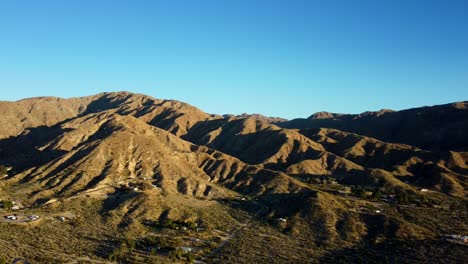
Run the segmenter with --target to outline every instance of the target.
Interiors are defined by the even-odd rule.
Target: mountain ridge
[[[310,261],[311,257],[324,261],[337,260],[333,254],[359,262],[359,256],[342,254],[350,247],[360,252],[367,248],[375,260],[379,260],[378,246],[405,245],[411,241],[432,248],[439,235],[449,232],[467,232],[463,207],[468,197],[468,152],[420,147],[410,144],[397,143],[330,127],[289,126],[295,122],[258,115],[221,116],[209,114],[183,102],[157,99],[143,95],[122,92],[101,94],[82,98],[63,99],[50,97],[35,98],[14,102],[0,102],[0,113],[5,117],[0,125],[0,162],[6,174],[0,176],[0,200],[15,200],[23,207],[18,214],[48,214],[74,216],[68,220],[73,231],[63,231],[71,242],[67,246],[73,250],[78,244],[88,254],[109,258],[122,251],[120,262],[137,263],[121,240],[133,241],[148,263],[150,258],[147,247],[139,245],[151,237],[182,237],[171,249],[176,254],[177,248],[183,245],[201,249],[195,253],[199,261],[208,259],[214,263],[235,262],[233,256],[254,263],[266,263],[273,259],[260,259],[258,252],[266,256],[271,248],[275,248],[274,261],[287,264],[292,258],[299,263]],[[48,216],[36,224],[38,229],[15,229],[11,222],[0,223],[8,232],[0,235],[20,245],[28,242],[23,237],[47,236],[53,230],[65,230]],[[466,103],[455,103],[453,107],[459,110],[449,122],[464,132]],[[368,120],[369,129],[383,117],[400,113],[385,111],[364,113],[354,118]],[[312,120],[341,122],[347,116],[319,113]],[[431,114],[422,114],[426,124],[439,125]],[[165,261],[170,252],[159,249],[154,252]],[[12,257],[16,251],[8,248],[5,253]],[[411,255],[414,247],[400,249]],[[36,251],[24,251],[31,256],[38,257]],[[451,114],[450,108],[447,113],[437,113],[444,117]],[[91,223],[80,220],[84,215]],[[438,107],[436,111],[445,111],[445,107]],[[41,259],[37,262],[58,262]],[[454,253],[455,260],[462,255]],[[456,246],[449,249],[459,252]]]

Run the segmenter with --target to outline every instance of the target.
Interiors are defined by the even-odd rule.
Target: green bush
[[[190,263],[194,263],[195,259],[195,258],[191,253],[187,253],[185,257],[186,257],[186,260]]]
[[[1,201],[0,204],[2,207],[8,210],[11,210],[12,209],[14,205],[12,201],[7,200],[5,201]]]
[[[161,229],[164,228],[176,230],[181,229],[184,227],[188,229],[189,230],[196,230],[197,226],[197,224],[195,222],[191,221],[175,220],[167,219],[166,220],[151,224],[152,227]]]
[[[180,259],[182,259],[182,255],[183,253],[181,249],[179,248],[174,250],[173,250],[169,253],[169,257],[172,261],[176,261]]]
[[[396,199],[398,203],[403,204],[409,204],[410,202],[410,197],[407,192],[403,192],[405,191],[401,192],[400,192],[396,194]]]
[[[372,199],[376,201],[380,201],[381,200],[382,194],[380,190],[375,191],[372,195]]]

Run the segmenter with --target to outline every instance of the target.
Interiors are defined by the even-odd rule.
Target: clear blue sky
[[[211,113],[261,113],[266,115],[286,117],[306,117],[317,111],[327,111],[353,113],[384,108],[398,109],[468,100],[468,1],[464,0],[355,0],[296,1],[292,0],[191,0],[149,1],[135,0],[40,0],[0,1],[0,100],[15,100],[26,97],[49,95],[64,97],[88,95],[104,91],[126,90],[150,95],[159,98],[183,100]]]

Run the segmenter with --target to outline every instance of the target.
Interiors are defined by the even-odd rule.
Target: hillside
[[[0,128],[0,138],[5,138],[18,135],[26,129],[44,126],[51,126],[66,120],[72,118],[91,113],[95,113],[107,110],[113,110],[123,115],[132,115],[152,125],[160,127],[169,131],[177,135],[182,135],[189,128],[199,121],[202,121],[219,117],[207,114],[192,106],[184,103],[172,100],[159,100],[148,96],[123,92],[117,93],[104,93],[92,96],[77,98],[66,99],[51,97],[41,97],[22,100],[15,102],[0,102],[0,113],[3,117]]]
[[[463,153],[452,152],[452,154],[426,151],[408,145],[387,143],[376,139],[332,129],[308,129],[300,130],[284,129],[264,121],[264,118],[248,117],[232,117],[201,122],[188,131],[183,138],[196,144],[207,146],[239,158],[245,162],[284,172],[290,175],[310,179],[327,175],[333,177],[340,182],[348,184],[359,184],[364,186],[412,189],[417,188],[430,188],[449,193],[456,196],[464,196],[466,187],[465,173],[465,165],[461,164],[463,159]],[[450,162],[454,158],[459,162]],[[428,170],[432,176],[427,175]]]
[[[464,101],[450,104],[416,108],[399,111],[383,110],[375,112],[366,112],[358,115],[344,114],[337,114],[324,112],[316,113],[306,119],[296,119],[289,121],[276,123],[281,127],[302,129],[307,128],[332,128],[367,136],[394,143],[403,143],[430,150],[443,150],[468,151],[468,143],[465,136],[468,132],[468,102]]]
[[[308,128],[307,124],[340,124],[344,122],[365,122],[367,129],[376,135],[384,131],[379,122],[394,126],[387,115],[417,116],[422,130],[432,122],[431,132],[446,137],[441,127],[451,127],[460,133],[464,131],[468,118],[464,115],[465,104],[457,104],[451,119],[444,105],[439,109],[440,127],[435,125],[432,109],[395,112],[384,111],[356,116],[319,113],[301,123],[256,115],[225,116],[211,115],[182,102],[157,99],[143,95],[122,92],[68,99],[47,97],[27,99],[16,102],[0,102],[0,112],[5,117],[0,128],[0,163],[2,170],[0,177],[0,198],[2,202],[0,226],[0,243],[5,247],[0,256],[6,259],[24,258],[36,263],[67,263],[74,261],[133,263],[189,262],[194,259],[203,263],[307,263],[312,259],[319,262],[378,262],[384,257],[390,262],[402,262],[406,254],[414,264],[430,258],[443,262],[446,254],[452,254],[447,263],[462,260],[465,245],[444,243],[439,237],[444,234],[466,234],[467,209],[468,155],[460,138],[450,138],[456,146],[447,150],[448,144],[432,147],[390,142],[378,137],[324,127]],[[396,136],[411,128],[404,121]],[[19,207],[14,210],[5,202],[14,202]],[[396,244],[398,255],[390,251]],[[32,215],[39,215],[39,219],[29,220]],[[17,219],[4,218],[13,214]]]

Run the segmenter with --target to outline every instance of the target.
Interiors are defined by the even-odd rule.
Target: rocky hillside
[[[465,137],[468,133],[468,101],[449,104],[417,108],[399,111],[383,110],[375,112],[366,112],[358,115],[342,114],[337,114],[324,112],[316,113],[306,119],[296,119],[289,121],[276,123],[281,127],[302,129],[307,128],[332,128],[367,136],[394,143],[403,143],[419,147],[419,148],[438,151],[443,150],[468,151],[468,142]]]
[[[1,161],[30,178],[44,178],[50,191],[64,193],[74,184],[80,183],[80,188],[71,188],[71,193],[97,187],[101,181],[108,182],[106,174],[125,174],[147,178],[162,174],[166,165],[169,172],[182,175],[187,179],[203,174],[207,177],[221,173],[220,180],[227,176],[233,177],[243,170],[265,170],[298,178],[330,176],[343,183],[375,187],[403,188],[408,189],[429,188],[460,197],[465,196],[467,167],[466,152],[438,151],[439,147],[423,148],[402,144],[390,143],[369,137],[333,129],[296,129],[280,128],[277,118],[267,118],[260,115],[220,116],[207,114],[192,106],[181,102],[156,99],[142,95],[123,92],[119,93],[106,93],[88,97],[68,99],[42,97],[0,104],[7,121],[1,128],[1,133],[5,139],[0,142]],[[468,119],[465,102],[428,108],[419,108],[396,112],[387,110],[365,113],[357,116],[333,114],[323,112],[315,114],[302,123],[298,120],[279,122],[280,126],[300,126],[310,124],[329,126],[341,126],[352,123],[366,134],[374,134],[381,138],[397,138],[404,134],[409,142],[413,135],[406,130],[419,131],[411,126],[420,124],[423,131],[431,123],[428,135],[436,130],[442,133],[452,133],[446,126],[452,126],[457,135],[463,132]],[[178,158],[184,160],[198,160],[199,164],[185,165],[167,158],[165,163],[161,164],[162,157],[172,157],[176,150],[192,157]],[[459,136],[438,135],[445,141],[461,141]],[[453,149],[464,149],[465,139]],[[221,171],[196,171],[222,167]],[[144,153],[148,153],[148,165],[143,162]],[[216,158],[212,158],[214,150],[219,151]],[[73,171],[74,178],[63,171]],[[124,168],[138,165],[137,169]],[[87,165],[82,159],[93,162]],[[118,177],[111,182],[122,181]],[[435,124],[435,120],[439,120],[440,126]],[[414,118],[418,120],[401,122]],[[380,131],[387,131],[384,136]]]
[[[117,93],[104,93],[93,96],[77,98],[66,99],[50,97],[43,97],[27,99],[14,102],[0,102],[0,114],[3,118],[0,124],[0,138],[6,138],[10,136],[15,136],[27,129],[43,126],[50,126],[66,120],[91,113],[95,113],[107,110],[113,110],[122,115],[131,115],[137,117],[147,123],[167,130],[177,135],[181,135],[185,134],[186,130],[198,122],[219,117],[214,115],[210,115],[188,104],[172,100],[159,100],[148,96],[123,92]]]
[[[301,263],[312,258],[334,262],[334,254],[346,249],[377,248],[369,254],[378,254],[378,247],[389,247],[394,241],[432,241],[444,232],[465,231],[466,214],[459,213],[460,207],[467,202],[468,152],[463,152],[467,144],[459,136],[465,132],[467,120],[465,103],[395,112],[384,111],[356,116],[318,113],[306,120],[288,121],[256,115],[225,116],[211,115],[182,102],[156,99],[143,95],[121,92],[69,99],[47,97],[27,99],[16,102],[0,102],[0,114],[4,116],[0,130],[0,163],[3,169],[0,181],[0,200],[16,200],[26,210],[45,210],[40,212],[66,211],[67,215],[82,214],[92,217],[102,226],[92,234],[87,234],[93,242],[122,233],[140,243],[150,236],[171,237],[181,235],[178,224],[199,223],[205,231],[195,240],[196,233],[184,232],[186,241],[205,241],[198,256],[202,260],[210,259],[214,262],[235,262],[240,251],[244,262],[258,263],[295,261]],[[117,255],[100,241],[93,254],[105,258]],[[77,220],[72,226],[81,233],[94,228]],[[72,232],[67,239],[79,246],[83,237]],[[35,236],[30,229],[20,229],[18,237]],[[140,263],[127,254],[120,262]],[[432,219],[427,211],[446,209]],[[165,261],[170,252],[162,250],[160,256]],[[118,245],[118,239],[111,239],[107,244]],[[18,252],[12,248],[7,251],[10,257]],[[417,217],[408,211],[412,208],[419,212]],[[257,252],[273,258],[261,259]],[[360,253],[350,260],[358,263]],[[417,138],[416,131],[423,131],[423,136]],[[275,254],[268,253],[270,247],[275,247]],[[139,252],[149,259],[153,255]],[[263,245],[266,238],[270,245]]]

